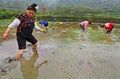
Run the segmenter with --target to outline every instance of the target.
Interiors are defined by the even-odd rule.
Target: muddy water
[[[16,54],[17,50],[17,44],[15,39],[9,40],[0,44],[0,60],[1,58],[0,65],[0,71],[1,69],[0,75],[0,79],[119,79],[120,77],[120,61],[119,63],[120,57],[120,29],[117,29],[119,28],[113,30],[112,34],[108,35],[104,33],[103,33],[102,29],[101,29],[96,26],[89,27],[88,32],[85,33],[80,30],[78,24],[70,24],[66,23],[68,24],[57,24],[53,26],[55,27],[50,28],[48,33],[44,33],[34,32],[34,34],[38,40],[39,41],[38,48],[38,54],[36,53],[34,54],[29,43],[27,43],[27,47],[26,51],[23,56],[23,58],[19,61],[15,61],[9,62],[8,59]]]

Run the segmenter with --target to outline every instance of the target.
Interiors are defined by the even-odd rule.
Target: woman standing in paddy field
[[[6,40],[7,39],[10,32],[14,27],[17,27],[17,32],[16,33],[18,45],[18,53],[15,58],[15,60],[19,60],[24,52],[25,52],[26,46],[26,41],[30,41],[28,42],[32,43],[32,48],[35,49],[37,48],[37,42],[36,38],[32,35],[33,29],[35,29],[41,32],[43,32],[43,29],[39,28],[39,25],[38,27],[35,21],[35,18],[34,17],[37,11],[38,7],[38,5],[34,3],[29,6],[27,8],[26,12],[20,15],[15,19],[14,20],[8,27],[3,35],[3,39]]]
[[[80,25],[79,23],[81,29],[83,32],[87,32],[88,30],[88,25],[92,23],[91,22],[86,20],[81,22],[80,21]],[[86,37],[85,33],[84,35],[83,33],[80,37],[81,40],[84,41],[85,41]]]

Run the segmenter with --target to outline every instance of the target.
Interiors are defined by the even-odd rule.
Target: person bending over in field
[[[48,22],[46,21],[40,21],[39,23],[44,27],[44,31],[42,32],[48,32]]]
[[[114,25],[114,24],[109,22],[107,23],[106,23],[102,25],[99,26],[103,28],[104,28],[104,32],[107,33],[111,33],[112,29],[113,31]]]
[[[89,21],[82,21],[84,22],[80,22],[80,29],[81,27],[82,31],[86,32],[84,31],[87,31],[88,25],[92,23]]]

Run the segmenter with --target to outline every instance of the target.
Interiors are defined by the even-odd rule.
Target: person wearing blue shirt
[[[44,27],[44,32],[48,32],[48,22],[46,21],[42,21],[38,22]]]
[[[40,24],[45,27],[48,27],[48,22],[46,21],[41,21]]]

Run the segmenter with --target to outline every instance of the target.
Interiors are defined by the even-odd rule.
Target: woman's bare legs
[[[15,58],[17,59],[15,60],[19,60],[25,51],[25,49],[20,49],[22,50],[18,50],[18,53]]]

